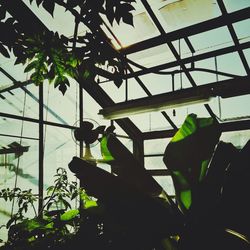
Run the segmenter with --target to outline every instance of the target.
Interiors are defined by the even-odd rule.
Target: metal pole
[[[44,104],[43,103],[43,84],[40,84],[39,87],[39,200],[38,209],[39,213],[40,213],[43,207],[43,191],[44,175],[44,171],[43,167],[44,163],[44,140],[43,121],[44,120],[43,111]]]

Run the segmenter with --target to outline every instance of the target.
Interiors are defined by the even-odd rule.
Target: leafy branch
[[[135,8],[131,5],[136,0],[69,0],[65,1],[61,0],[36,0],[37,6],[42,6],[53,16],[54,11],[56,4],[64,7],[66,11],[70,11],[72,15],[76,17],[76,22],[82,22],[91,30],[83,36],[76,36],[72,39],[49,31],[45,31],[32,37],[27,37],[23,32],[21,25],[12,17],[6,19],[6,11],[0,4],[0,30],[1,34],[7,34],[0,37],[0,53],[6,57],[10,57],[9,52],[13,52],[16,57],[16,64],[29,62],[24,72],[32,72],[30,79],[37,85],[42,83],[47,80],[60,90],[64,94],[70,85],[69,78],[76,78],[80,74],[86,79],[90,78],[94,80],[96,75],[95,66],[104,65],[111,68],[114,74],[115,84],[119,87],[122,81],[121,76],[124,72],[123,58],[114,49],[102,30],[101,25],[103,24],[102,15],[106,16],[112,26],[115,20],[119,24],[121,20],[129,25],[133,25],[133,17],[131,12]],[[72,52],[72,46],[68,46],[69,42],[78,46]],[[30,0],[31,5],[34,0]]]

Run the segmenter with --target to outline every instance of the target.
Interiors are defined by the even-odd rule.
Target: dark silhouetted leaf
[[[6,10],[4,8],[0,8],[0,20],[3,20],[5,18],[6,14]]]
[[[24,70],[25,73],[31,71],[31,70],[36,68],[38,63],[37,61],[32,61],[31,63],[27,65],[27,66]]]
[[[51,14],[52,17],[53,15],[53,14],[55,6],[55,2],[51,0],[44,0],[43,4],[42,4],[45,9]]]
[[[67,89],[67,86],[63,83],[61,83],[59,87],[59,89],[62,93],[64,95]]]
[[[105,5],[106,9],[106,14],[107,18],[109,21],[112,26],[112,24],[113,23],[115,16],[114,10],[114,6],[112,2],[112,1],[106,1],[106,7]]]
[[[4,56],[8,58],[10,58],[10,56],[7,49],[1,44],[0,45],[0,53]]]
[[[133,26],[133,15],[131,13],[127,13],[126,15],[122,17],[123,22]]]
[[[39,6],[42,2],[44,0],[36,0],[37,5]]]

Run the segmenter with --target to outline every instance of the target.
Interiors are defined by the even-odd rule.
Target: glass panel
[[[83,118],[90,119],[92,119],[98,123],[99,125],[108,126],[110,125],[110,121],[103,119],[101,115],[98,115],[99,111],[101,108],[101,106],[85,91],[83,91]],[[79,113],[79,107],[77,107],[77,113]],[[78,121],[79,117],[77,114],[77,119]],[[77,106],[79,106],[78,104],[78,100],[77,102]],[[113,84],[111,83],[106,83],[109,84]]]
[[[0,136],[0,189],[8,188],[13,189],[15,185],[23,190],[32,189],[33,194],[38,194],[38,140],[25,138],[20,139],[21,121],[0,118],[1,135]],[[6,202],[4,199],[0,198],[0,226],[5,225],[10,218],[13,205],[13,213],[17,212],[17,202]],[[36,124],[24,123],[23,132],[23,136],[30,136],[37,137],[37,133]],[[6,240],[8,231],[5,227],[1,227],[0,230],[1,239]],[[31,208],[24,216],[31,217],[35,216],[34,212]],[[37,210],[38,207],[37,202],[34,205]]]
[[[70,87],[69,87],[64,95],[57,89],[59,88],[54,88],[54,86],[50,84],[46,81],[44,83],[44,105],[46,105],[49,109],[49,110],[45,108],[44,111],[44,119],[50,121],[59,123],[64,124],[68,124],[73,125],[76,120],[76,113],[77,115],[76,107],[76,103],[79,103],[78,99],[76,102],[76,96],[78,92],[78,85],[73,79],[70,83]]]
[[[100,85],[102,88],[110,97],[114,102],[123,102],[125,99],[125,82],[124,80],[122,84],[119,88],[112,82],[108,82]]]
[[[66,169],[67,173],[71,180],[75,180],[73,173],[69,170],[68,165],[71,160],[73,156],[79,156],[79,146],[75,142],[72,137],[72,131],[69,129],[60,128],[51,126],[46,126],[45,133],[45,140],[44,146],[45,144],[44,163],[44,191],[48,186],[53,185],[54,181],[54,176],[56,173],[56,169],[60,167]]]
[[[246,73],[244,69],[240,58],[237,52],[232,53],[219,56],[217,58],[218,66],[218,70],[221,71],[222,71],[237,75],[242,75],[240,76],[246,75]]]
[[[33,123],[29,122],[23,122],[23,129],[22,126],[22,121],[20,120],[16,120],[2,117],[1,119],[0,117],[1,130],[0,134],[6,134],[15,136],[20,137],[21,135],[21,130],[22,132],[22,136],[25,137],[38,138],[38,124]]]
[[[171,127],[168,122],[161,113],[162,112],[157,111],[155,112],[148,113],[133,115],[129,116],[129,117],[136,126],[143,132],[145,132],[157,130],[172,129],[172,125]],[[168,114],[171,112],[168,110],[165,112]],[[172,117],[170,114],[170,118],[172,119]]]
[[[244,147],[247,142],[249,141],[250,137],[250,130],[242,130],[242,131],[224,132],[222,134],[220,138],[221,141],[233,143],[232,144],[235,146],[240,149]]]
[[[171,138],[163,138],[165,139],[161,139],[145,140],[144,143],[144,153],[145,155],[154,154],[164,154],[165,149],[169,142],[170,142]]]
[[[174,46],[176,50],[180,56],[180,58],[185,58],[191,56],[192,54],[187,44],[183,38],[182,39],[174,41],[172,43]]]
[[[145,164],[145,168],[149,170],[152,169],[165,169],[166,171],[166,167],[163,161],[163,156],[159,156],[161,157],[145,157],[144,160]]]
[[[148,89],[152,95],[154,95],[164,93],[171,91],[172,91],[172,80],[171,75],[166,75],[152,74],[148,74],[140,77],[144,84]]]
[[[208,59],[207,59],[195,62],[195,64],[194,69],[197,69],[198,70],[190,71],[190,73],[192,76],[197,85],[207,84],[216,81],[215,61],[215,59],[214,58],[210,58]],[[212,70],[212,73],[210,73],[206,72],[207,68],[208,70]],[[186,65],[187,68],[191,67],[189,66],[191,65]],[[192,84],[189,84],[189,88],[191,85]]]
[[[219,28],[197,34],[189,37],[190,41],[194,47],[195,48],[196,54],[200,54],[206,52],[234,45],[227,27],[225,26]]]
[[[132,78],[128,80],[128,99],[131,100],[135,99],[140,98],[146,97],[147,95],[140,85],[139,84],[134,78]],[[145,85],[144,82],[143,84]]]
[[[0,73],[0,90],[5,89],[5,88],[13,85],[12,81],[6,76],[1,72]],[[1,67],[1,62],[0,65]]]
[[[133,152],[133,141],[132,140],[127,138],[123,138],[118,136],[118,138],[127,149],[128,147],[128,149],[132,154]]]
[[[243,95],[245,96],[241,96],[229,98],[224,98],[226,99],[221,98],[221,108],[222,120],[226,121],[229,120],[234,120],[242,118],[246,118],[250,116],[249,104],[250,102],[250,95]]]
[[[126,24],[122,22],[118,25],[115,21],[112,26],[110,24],[106,17],[103,16],[103,19],[107,25],[112,31],[121,43],[123,47],[125,47],[134,43],[136,43],[149,38],[150,38],[160,34],[159,33],[155,27],[151,20],[148,16],[142,4],[138,1],[135,3],[133,3],[134,8],[135,6],[135,11],[131,12],[133,15],[133,26]],[[118,48],[120,47],[114,41],[114,39],[110,33],[106,30],[106,34],[110,37],[114,45]]]
[[[167,193],[169,195],[175,195],[175,191],[172,179],[170,176],[153,176],[153,177],[161,186]]]
[[[7,99],[3,100],[2,99],[3,105],[1,107],[1,111],[7,113],[15,114],[16,115],[34,118],[38,119],[38,107],[39,109],[38,102],[38,87],[34,85],[29,85],[25,87],[26,91],[26,93],[23,89],[19,88],[15,89],[10,92],[6,92],[2,95]]]
[[[228,12],[232,12],[245,8],[249,7],[249,1],[245,0],[225,0],[227,1],[223,1],[226,7]]]
[[[161,64],[175,60],[175,58],[172,53],[167,44],[163,44],[163,45],[156,46],[152,48],[146,49],[145,50],[130,54],[128,56],[129,59],[145,67],[148,67],[157,65]]]
[[[246,42],[250,40],[250,30],[249,32],[250,20],[248,19],[241,21],[233,24],[233,26],[234,28],[239,41],[241,42],[239,43],[243,43]]]
[[[24,0],[25,3],[34,13],[45,25],[49,30],[56,31],[60,34],[64,34],[66,36],[72,36],[74,31],[75,22],[75,18],[74,17],[69,11],[65,11],[65,8],[60,6],[56,4],[53,17],[41,6],[39,7],[38,8],[35,0],[31,5],[28,0]]]
[[[245,49],[243,52],[246,58],[249,65],[250,65],[250,47],[249,49]]]
[[[23,82],[29,79],[27,73],[24,73],[24,70],[26,66],[22,65],[23,64],[14,65],[16,58],[13,54],[14,53],[10,53],[10,58],[6,58],[2,56],[0,58],[0,64],[1,68],[10,75],[17,81]],[[11,81],[12,83],[12,80]]]
[[[159,9],[159,11],[166,23],[166,27],[167,31],[171,31],[175,30],[201,22],[205,21],[220,15],[219,9],[216,3],[212,0],[205,0],[201,1],[191,0],[187,0],[183,1],[172,1]]]

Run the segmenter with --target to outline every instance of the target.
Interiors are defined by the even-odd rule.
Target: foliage
[[[38,197],[32,194],[31,189],[22,191],[19,187],[12,189],[7,188],[0,191],[0,197],[1,197],[6,201],[13,201],[13,203],[15,198],[18,205],[18,209],[17,212],[13,215],[7,223],[6,226],[8,229],[13,223],[17,223],[18,221],[22,221],[25,217],[24,213],[25,214],[31,206],[34,212],[36,216],[37,215],[36,210],[34,206],[34,204],[38,199]]]
[[[96,66],[105,65],[113,70],[115,76],[114,80],[118,87],[121,83],[121,77],[124,72],[123,58],[115,50],[105,35],[101,28],[103,24],[102,16],[106,16],[111,24],[115,21],[119,24],[121,20],[129,25],[133,25],[133,17],[131,13],[135,8],[130,4],[136,0],[68,0],[65,2],[62,0],[35,0],[37,6],[41,6],[53,16],[56,5],[63,6],[66,11],[70,11],[76,18],[76,29],[81,21],[89,30],[85,35],[81,36],[76,35],[72,38],[68,38],[63,35],[46,30],[36,33],[32,36],[24,33],[21,24],[13,17],[6,18],[7,11],[0,5],[0,31],[3,35],[0,39],[0,53],[6,57],[10,57],[12,51],[16,58],[15,64],[24,63],[28,63],[24,71],[32,73],[30,79],[37,85],[42,83],[47,80],[60,90],[64,94],[69,86],[69,78],[94,80],[96,75]],[[30,5],[35,1],[30,0]]]
[[[164,155],[164,161],[171,173],[175,187],[177,200],[180,207],[184,213],[189,209],[195,196],[195,190],[197,186],[205,177],[207,170],[209,161],[211,158],[216,144],[218,143],[220,135],[220,131],[212,118],[197,118],[197,115],[193,114],[189,114],[181,127],[174,136],[166,148]]]
[[[89,225],[86,231],[86,224],[81,225],[80,237],[86,235],[92,240],[86,249],[106,249],[111,250],[116,249],[123,250],[127,249],[158,250],[184,250],[197,249],[208,250],[212,249],[243,250],[249,249],[250,244],[249,223],[250,219],[249,214],[250,207],[245,199],[248,197],[250,172],[249,166],[250,156],[250,140],[240,152],[232,144],[219,142],[220,130],[211,118],[198,118],[193,114],[187,117],[183,125],[167,146],[164,157],[165,162],[173,178],[177,197],[177,204],[171,202],[161,189],[154,183],[154,179],[149,175],[147,170],[140,166],[132,154],[113,136],[105,136],[101,144],[104,159],[111,156],[110,162],[112,171],[115,175],[95,167],[86,161],[74,156],[69,165],[70,170],[75,173],[88,192],[97,197],[105,208],[101,217],[91,223],[92,226],[102,222],[104,229],[100,237],[96,236],[95,230],[89,232]]]
[[[48,248],[54,246],[63,245],[77,233],[79,229],[80,219],[80,212],[79,208],[81,199],[82,209],[90,209],[97,206],[97,202],[87,195],[83,189],[78,187],[77,182],[73,181],[69,182],[66,170],[62,168],[58,168],[55,175],[54,185],[47,188],[47,195],[44,199],[45,204],[42,210],[37,214],[34,204],[38,201],[38,196],[33,194],[31,189],[22,191],[20,188],[8,189],[2,189],[0,193],[0,197],[7,201],[16,201],[18,208],[16,214],[15,212],[5,226],[9,229],[8,234],[8,240],[3,248],[4,249],[15,249],[33,247],[37,248],[44,247]],[[31,206],[35,214],[34,218],[29,218],[25,216]],[[72,204],[78,205],[78,209],[72,208]]]

